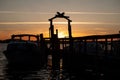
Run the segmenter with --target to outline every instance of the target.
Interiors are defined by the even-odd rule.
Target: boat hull
[[[41,47],[35,46],[34,44],[28,43],[11,43],[13,44],[8,44],[7,48],[8,49],[3,52],[6,58],[7,58],[8,64],[13,65],[41,65],[42,66],[47,63],[47,56],[46,52],[47,54],[46,50],[45,50]]]
[[[41,65],[41,66],[45,64],[46,62],[46,60],[45,55],[41,54],[42,53],[38,53],[32,52],[34,53],[30,52],[12,52],[4,51],[4,53],[7,59],[8,63],[8,64],[13,65]]]

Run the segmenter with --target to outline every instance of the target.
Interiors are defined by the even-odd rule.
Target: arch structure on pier
[[[57,18],[63,18],[67,20],[68,22],[68,30],[69,38],[72,38],[72,34],[70,21],[71,22],[73,21],[69,19],[69,16],[65,16],[64,14],[66,13],[62,12],[64,13],[57,12],[57,14],[53,17],[49,19],[50,23],[49,33],[51,38],[53,38],[54,34],[54,29],[53,20]],[[58,31],[56,29],[56,34],[58,34]]]

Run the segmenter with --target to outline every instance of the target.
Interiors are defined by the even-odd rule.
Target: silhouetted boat
[[[12,41],[8,44],[7,48],[8,49],[4,51],[4,53],[7,59],[9,64],[16,65],[44,65],[44,64],[46,60],[45,60],[47,56],[45,51],[46,50],[42,48],[39,43],[39,36],[37,35],[21,34],[23,35],[12,35]],[[37,41],[30,41],[30,38],[31,36],[37,38]],[[26,37],[24,36],[28,36],[29,40],[22,40],[22,37]],[[17,37],[21,38],[19,39],[21,40],[17,39],[14,39]]]

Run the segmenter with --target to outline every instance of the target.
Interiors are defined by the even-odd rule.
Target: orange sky
[[[5,27],[0,29],[3,31],[0,31],[0,34],[3,34],[1,35],[0,36],[1,39],[5,39],[10,38],[11,35],[14,34],[23,34],[21,33],[26,34],[39,34],[43,33],[44,35],[44,37],[48,37],[49,35],[49,26],[51,25],[47,24],[9,24],[11,25],[7,24],[9,25],[4,25]],[[71,24],[72,28],[72,33],[73,37],[80,36],[95,35],[111,34],[115,34],[118,33],[118,32],[120,29],[119,25],[103,24],[84,24],[80,23],[82,24]],[[58,35],[61,35],[58,37],[68,37],[68,25],[66,24],[54,24],[55,29],[58,29],[58,33],[59,31]],[[10,28],[4,28],[8,26],[12,28],[8,29]],[[109,25],[109,29],[108,27]],[[114,26],[116,27],[113,27]]]

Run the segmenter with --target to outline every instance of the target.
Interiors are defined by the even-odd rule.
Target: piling
[[[41,54],[40,52],[41,56],[41,64],[47,64],[47,61],[49,50],[47,47],[47,46],[43,37],[43,34],[40,34],[40,46]]]
[[[52,39],[52,69],[55,70],[60,70],[60,46],[59,41],[57,35],[54,34],[53,38]]]

